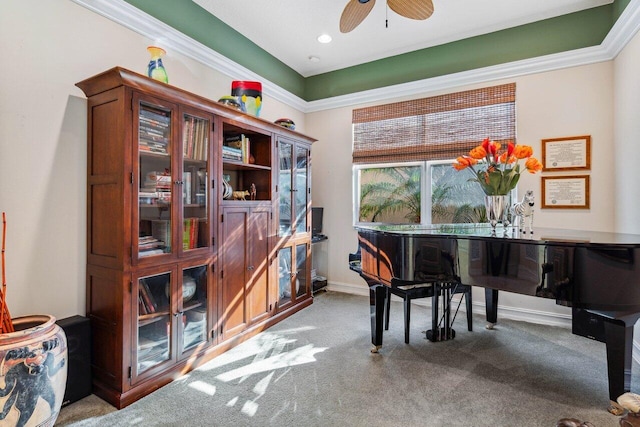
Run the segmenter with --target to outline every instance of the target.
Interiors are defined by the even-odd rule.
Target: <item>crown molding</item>
[[[262,82],[262,91],[264,95],[284,103],[298,110],[305,112],[307,105],[306,101],[264,78],[256,73],[232,61],[210,48],[178,31],[170,26],[122,0],[70,0],[143,36],[160,43],[167,50],[182,54],[201,63],[206,66],[230,77],[234,80],[253,80]]]
[[[628,5],[603,41],[601,45],[554,54],[446,75],[334,97],[307,102],[307,113],[368,103],[372,103],[390,99],[445,90],[467,85],[483,83],[543,72],[613,60],[640,29],[640,1],[633,0]]]
[[[264,94],[304,113],[308,113],[386,100],[396,98],[445,90],[466,85],[485,83],[497,80],[613,60],[640,29],[640,0],[631,0],[604,40],[601,45],[492,66],[478,69],[364,91],[313,101],[306,101],[231,60],[122,0],[71,0],[74,2],[131,30],[152,40],[161,41],[164,47],[182,54],[234,79],[257,80],[262,82]]]

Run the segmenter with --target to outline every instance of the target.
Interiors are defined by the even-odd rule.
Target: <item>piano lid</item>
[[[594,231],[557,229],[536,227],[533,234],[520,233],[513,227],[508,227],[506,233],[498,226],[496,239],[507,240],[512,242],[525,241],[530,244],[573,246],[591,246],[610,245],[640,248],[640,234],[632,234]],[[459,239],[483,239],[491,238],[492,230],[490,224],[478,224],[463,223],[457,224],[407,225],[359,225],[354,228],[359,231],[374,231],[380,233],[392,235],[404,235],[448,237]]]

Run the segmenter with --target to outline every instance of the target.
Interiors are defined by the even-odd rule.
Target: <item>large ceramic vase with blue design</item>
[[[33,315],[12,319],[15,332],[0,334],[0,425],[22,427],[38,426],[47,427],[53,426],[58,416],[63,400],[66,386],[68,358],[67,341],[64,331],[56,324],[54,316],[44,315]]]

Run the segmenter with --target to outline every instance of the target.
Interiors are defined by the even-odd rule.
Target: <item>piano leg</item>
[[[445,307],[444,312],[444,333],[441,339],[445,340],[452,339],[455,335],[455,333],[451,327],[451,290],[448,284],[443,290],[442,300]]]
[[[635,320],[628,324],[624,321],[607,319],[604,323],[605,329],[605,334],[607,358],[610,400],[615,402],[619,396],[626,392],[630,391],[631,382],[632,362],[633,330]]]
[[[493,328],[497,322],[498,296],[498,290],[493,289],[485,288],[485,294],[486,314],[487,322],[486,329],[493,329]]]
[[[389,329],[390,313],[390,307],[391,293],[388,287],[385,287],[386,291],[385,298],[385,315],[384,313],[385,318],[385,322],[384,329],[387,330]]]
[[[471,288],[469,288],[464,294],[466,305],[467,321],[468,331],[472,331],[473,329],[473,322],[472,315],[473,311],[472,302],[472,297]]]
[[[371,351],[373,353],[377,353],[382,346],[385,300],[387,295],[387,291],[385,286],[377,284],[370,286],[370,306],[371,328],[371,335],[373,347]]]
[[[433,283],[432,308],[432,328],[426,331],[426,338],[432,342],[436,342],[440,340],[439,333],[439,301],[438,301],[441,290],[439,283]]]

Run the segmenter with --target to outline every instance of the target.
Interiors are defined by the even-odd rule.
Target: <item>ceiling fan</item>
[[[340,31],[343,33],[348,33],[357,27],[368,15],[375,4],[375,0],[349,0],[342,13],[340,21]],[[429,18],[433,13],[434,9],[432,0],[386,0],[389,7],[395,12],[404,17],[417,20],[423,20]]]

